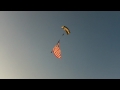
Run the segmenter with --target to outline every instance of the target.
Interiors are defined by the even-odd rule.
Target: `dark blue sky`
[[[13,11],[9,12],[0,12],[0,42],[1,40],[0,47],[0,69],[1,75],[0,73],[0,78],[38,78],[42,79],[47,78],[53,78],[64,79],[68,78],[75,79],[95,79],[112,78],[112,79],[116,78],[120,78],[120,47],[119,49],[120,43],[120,12],[118,11],[61,11],[30,11],[32,12],[24,11]],[[60,27],[64,25],[67,26],[71,30],[71,34],[67,36],[62,37],[60,44],[61,49],[62,53],[62,60],[57,59],[54,55],[50,53],[52,49],[59,39],[64,31]]]

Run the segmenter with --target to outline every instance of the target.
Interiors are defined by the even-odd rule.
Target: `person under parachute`
[[[53,51],[54,54],[57,58],[61,58],[61,54],[60,45],[60,41],[61,37],[55,46],[54,46],[53,50],[52,49],[51,54]],[[65,26],[60,27],[65,31],[68,36],[70,33],[71,33],[69,29]],[[64,33],[61,35],[64,36]]]

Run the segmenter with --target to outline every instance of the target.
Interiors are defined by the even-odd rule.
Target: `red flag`
[[[55,45],[52,51],[57,58],[61,58],[61,52],[60,47],[60,43],[58,41],[57,45]]]

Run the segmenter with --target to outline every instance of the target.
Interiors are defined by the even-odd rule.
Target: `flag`
[[[61,58],[61,52],[60,47],[60,43],[58,42],[54,47],[52,51],[54,55],[58,58]]]

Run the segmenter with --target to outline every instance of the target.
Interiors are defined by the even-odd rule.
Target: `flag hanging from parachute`
[[[56,44],[51,52],[52,53],[53,51],[53,53],[56,57],[60,59],[62,56],[61,55],[60,42],[60,38],[57,44]],[[70,33],[71,33],[69,29],[65,26],[60,27],[65,31],[68,36]],[[62,37],[64,34],[63,32]]]
[[[57,58],[61,58],[61,53],[60,46],[60,42],[58,42],[54,47],[52,51]]]

